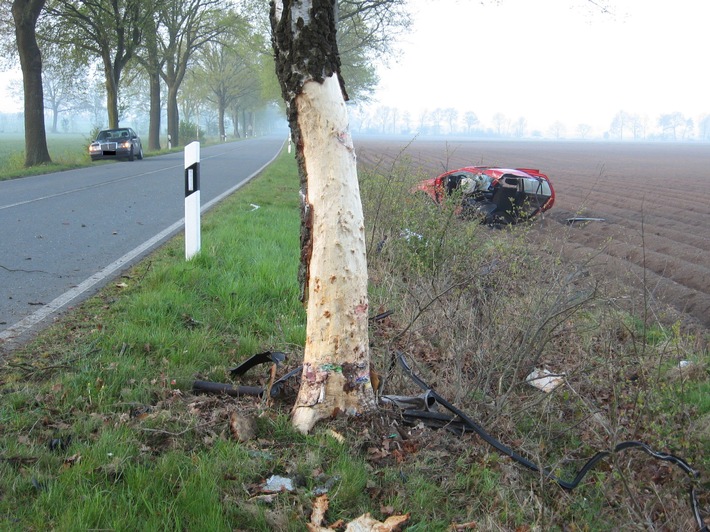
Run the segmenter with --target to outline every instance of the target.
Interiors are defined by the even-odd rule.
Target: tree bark
[[[177,100],[177,94],[179,85],[175,84],[168,84],[167,107],[167,114],[168,134],[171,139],[172,146],[175,147],[180,145],[179,132],[179,112]]]
[[[42,82],[42,60],[36,37],[36,25],[39,15],[45,4],[45,0],[13,0],[12,11],[15,27],[17,45],[23,77],[24,103],[25,153],[25,166],[29,167],[52,162],[47,147],[44,113],[44,102]]]
[[[224,102],[224,98],[220,97],[218,103],[218,126],[220,138],[220,141],[222,141],[226,138],[225,125],[225,117],[226,107]]]
[[[282,0],[272,3],[271,18],[277,72],[286,101],[301,179],[302,211],[301,245],[303,294],[307,299],[307,329],[301,385],[292,416],[294,428],[307,433],[320,420],[340,414],[359,415],[375,409],[375,397],[370,381],[368,323],[367,271],[363,214],[360,198],[355,155],[350,134],[345,103],[346,96],[339,74],[339,60],[335,38],[335,0]]]
[[[118,78],[114,77],[114,71],[111,64],[105,62],[105,77],[106,99],[108,118],[108,128],[119,128],[118,96]]]
[[[148,145],[149,149],[157,151],[161,149],[160,140],[161,114],[161,98],[160,77],[157,71],[149,73],[150,95],[149,126],[149,140]]]

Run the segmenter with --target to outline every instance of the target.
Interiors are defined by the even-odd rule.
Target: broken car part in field
[[[536,169],[526,168],[501,168],[469,166],[446,172],[432,179],[425,180],[417,184],[413,189],[414,193],[426,193],[437,205],[456,193],[461,194],[460,216],[467,218],[478,219],[483,223],[491,225],[504,225],[518,223],[529,220],[550,209],[554,205],[555,193],[548,176]]]
[[[572,225],[576,223],[580,223],[597,222],[603,222],[607,220],[605,218],[587,217],[572,217],[565,220],[568,225]]]
[[[595,467],[597,463],[610,456],[629,449],[639,449],[656,459],[674,464],[687,474],[691,481],[689,492],[690,505],[698,528],[701,532],[708,532],[708,528],[701,515],[696,490],[696,484],[699,479],[699,472],[695,470],[681,458],[671,454],[656,452],[643,442],[635,441],[627,441],[619,443],[610,451],[600,451],[591,457],[578,472],[572,481],[565,481],[554,474],[549,470],[538,465],[519,454],[493,437],[481,426],[441,396],[419,377],[414,372],[405,359],[403,353],[397,353],[397,359],[401,367],[414,383],[433,397],[435,401],[454,415],[449,419],[453,425],[464,428],[461,433],[467,431],[475,433],[494,448],[530,470],[540,473],[546,478],[555,482],[564,489],[571,490],[577,487],[585,476]],[[428,419],[432,417],[432,412],[427,411],[417,412],[409,410],[408,415],[412,418]],[[437,422],[443,422],[444,416],[437,416]]]
[[[268,351],[254,355],[234,368],[230,370],[230,376],[241,376],[254,366],[265,363],[272,362],[278,366],[286,360],[286,356],[284,353],[276,351],[276,352]]]
[[[526,378],[526,382],[546,393],[550,393],[559,386],[564,383],[565,374],[555,374],[546,369],[534,369]]]

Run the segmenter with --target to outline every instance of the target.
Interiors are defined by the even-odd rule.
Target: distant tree
[[[411,130],[411,120],[412,122],[411,114],[410,112],[405,110],[403,113],[402,118],[402,128],[404,133],[409,133]]]
[[[391,108],[387,106],[380,106],[375,110],[375,115],[378,121],[378,126],[379,133],[385,134],[387,126],[390,120]]]
[[[563,137],[566,131],[565,125],[560,121],[555,121],[550,127],[550,133],[555,139],[559,139]]]
[[[683,127],[682,128],[682,133],[681,138],[684,140],[688,140],[692,138],[694,133],[694,122],[692,118],[687,118]]]
[[[87,75],[87,69],[83,63],[71,57],[64,57],[51,43],[47,43],[43,56],[46,58],[43,69],[43,83],[45,108],[50,110],[52,114],[52,120],[51,133],[57,133],[58,118],[61,113],[84,108],[88,97],[87,91],[88,87],[86,83]]]
[[[647,121],[646,117],[642,116],[638,114],[632,114],[628,116],[629,130],[630,128],[631,132],[634,140],[639,140],[645,138],[646,134],[646,125]]]
[[[662,131],[662,136],[665,138],[672,138],[673,140],[677,140],[677,129],[687,124],[686,123],[686,119],[681,112],[672,112],[674,113],[661,114],[658,119],[658,124]]]
[[[624,131],[627,129],[629,121],[629,114],[623,110],[620,111],[614,116],[610,125],[609,131],[610,135],[615,137],[619,139],[619,140],[623,140],[624,136]]]
[[[44,98],[42,82],[42,56],[37,42],[36,27],[39,16],[45,4],[45,0],[14,0],[11,8],[15,29],[17,49],[19,56],[23,79],[24,105],[25,153],[25,166],[28,167],[51,162],[47,146],[44,116]]]
[[[577,132],[578,136],[582,139],[586,139],[591,132],[592,128],[589,124],[581,123],[577,125]]]
[[[525,136],[527,128],[527,120],[523,117],[519,117],[513,125],[513,133],[516,138],[521,138]]]
[[[224,16],[223,10],[225,6],[223,0],[162,0],[158,14],[159,26],[157,46],[162,63],[160,75],[167,87],[167,128],[173,145],[180,145],[178,96],[180,88],[192,59],[197,50],[227,30],[227,23],[230,19],[229,15]]]
[[[215,105],[217,113],[217,126],[220,137],[226,136],[225,115],[232,106],[249,94],[258,94],[261,87],[259,71],[263,66],[258,62],[259,54],[254,52],[260,48],[253,40],[243,19],[235,16],[229,32],[222,35],[219,41],[206,43],[196,57],[196,63],[192,70],[192,74],[201,84],[206,85],[205,98]]]
[[[701,140],[710,140],[710,115],[703,115],[700,119],[698,123],[698,135]]]
[[[392,134],[396,134],[398,133],[398,129],[399,109],[395,106],[393,109],[392,107],[391,118]]]
[[[418,122],[418,130],[420,134],[424,132],[426,130],[428,118],[429,118],[429,114],[428,110],[424,109],[419,113]]]
[[[441,123],[445,116],[444,110],[441,108],[435,108],[429,115],[432,125],[433,133],[437,135],[441,133]]]
[[[151,0],[83,0],[79,2],[72,0],[49,0],[46,11],[50,16],[46,18],[47,25],[43,27],[43,37],[60,47],[69,47],[79,53],[97,57],[102,61],[106,88],[106,106],[108,113],[108,126],[114,128],[119,126],[119,93],[121,77],[127,65],[134,57],[147,29],[147,23],[151,20],[155,6]]]
[[[508,121],[507,117],[502,113],[498,113],[494,114],[493,118],[493,122],[494,126],[497,136],[503,136],[508,132],[506,132]]]
[[[479,120],[476,114],[472,111],[467,111],[464,115],[464,120],[466,127],[466,131],[470,134],[473,128],[479,124]]]
[[[443,110],[443,117],[446,121],[448,126],[449,134],[453,134],[457,131],[455,125],[458,119],[458,111],[454,108],[447,108]]]

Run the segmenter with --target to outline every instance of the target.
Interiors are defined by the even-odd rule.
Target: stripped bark
[[[301,386],[292,417],[294,426],[302,432],[308,432],[319,420],[339,414],[357,415],[375,409],[375,399],[370,380],[369,363],[367,277],[364,226],[357,176],[355,155],[348,127],[348,118],[345,102],[347,98],[339,72],[340,63],[335,38],[335,0],[279,0],[272,3],[271,18],[277,73],[287,105],[288,118],[295,144],[301,182],[302,214],[301,247],[302,251],[301,278],[304,302],[307,306],[307,333]]]

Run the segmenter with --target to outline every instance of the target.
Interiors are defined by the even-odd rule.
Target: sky
[[[423,111],[449,107],[458,108],[460,116],[467,111],[474,111],[481,122],[491,124],[495,113],[502,113],[512,121],[524,116],[530,129],[548,130],[552,122],[561,121],[569,131],[581,123],[589,124],[598,135],[607,130],[615,114],[621,111],[647,116],[652,125],[660,114],[679,111],[696,122],[701,115],[710,114],[710,69],[705,58],[710,50],[707,9],[701,0],[605,0],[611,12],[605,13],[597,7],[603,0],[408,0],[414,15],[412,32],[400,42],[401,57],[386,68],[379,68],[380,86],[375,96],[376,104],[406,110],[415,118]]]
[[[375,95],[375,104],[409,111],[415,121],[423,111],[452,107],[457,108],[461,117],[467,111],[475,112],[482,124],[492,126],[494,114],[501,113],[512,122],[524,116],[529,131],[537,129],[546,133],[554,122],[562,122],[571,133],[582,123],[592,126],[594,134],[599,135],[608,129],[615,114],[621,111],[646,116],[653,126],[659,114],[679,111],[696,121],[710,111],[710,71],[706,58],[710,49],[708,19],[703,0],[408,0],[413,16],[413,29],[400,41],[401,56],[386,67],[379,68],[380,86]],[[3,91],[8,74],[0,73],[0,112],[21,110]],[[609,14],[596,7],[603,3],[609,6]]]

